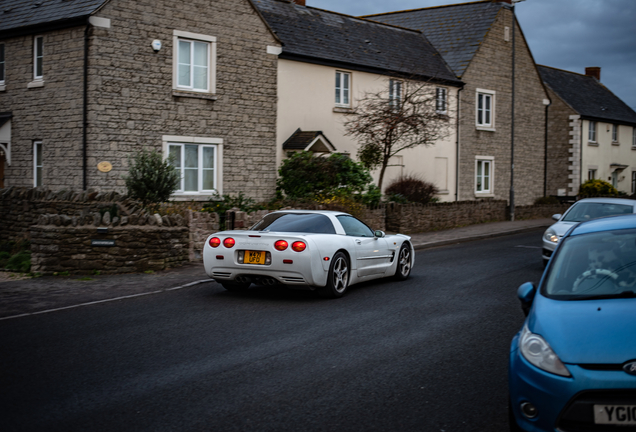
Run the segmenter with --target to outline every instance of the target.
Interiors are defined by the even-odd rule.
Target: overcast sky
[[[515,11],[535,60],[539,64],[558,68],[583,74],[587,66],[601,66],[601,82],[632,108],[636,110],[636,0],[526,0],[516,4]],[[356,16],[467,2],[450,0],[306,0],[306,5]]]

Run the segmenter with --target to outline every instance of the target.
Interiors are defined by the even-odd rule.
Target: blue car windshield
[[[552,262],[546,279],[541,290],[547,297],[571,300],[597,299],[602,298],[636,297],[636,229],[631,229],[599,232],[568,237],[564,240]]]
[[[608,203],[581,202],[574,205],[567,213],[563,219],[563,221],[574,222],[579,222],[602,217],[633,213],[633,206],[620,204]]]
[[[335,234],[335,229],[329,217],[322,214],[310,213],[272,213],[267,215],[252,227],[251,230],[293,233],[312,233]]]

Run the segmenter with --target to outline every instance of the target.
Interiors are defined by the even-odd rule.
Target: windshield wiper
[[[578,296],[571,298],[574,300],[589,300],[604,299],[627,298],[632,298],[636,297],[636,292],[632,291],[624,291],[620,293],[609,294],[605,294],[585,296]]]

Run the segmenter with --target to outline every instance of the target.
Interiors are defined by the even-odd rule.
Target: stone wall
[[[128,173],[128,157],[143,148],[166,152],[167,141],[195,145],[206,143],[217,146],[216,162],[217,188],[221,194],[243,191],[245,195],[258,200],[270,198],[275,190],[276,172],[276,134],[277,56],[269,53],[267,47],[280,45],[248,0],[229,0],[219,1],[113,0],[106,3],[94,16],[110,20],[110,26],[90,27],[88,51],[87,187],[100,191],[125,191],[123,176]],[[33,141],[41,141],[43,150],[43,186],[54,188],[83,188],[83,118],[84,26],[52,31],[33,30],[44,37],[44,79],[40,87],[26,88],[32,77],[32,34],[2,40],[11,56],[11,75],[7,74],[6,89],[0,98],[0,112],[12,112],[12,163],[5,171],[5,186],[33,186]],[[216,38],[215,76],[216,92],[211,94],[173,90],[174,30]],[[113,170],[101,173],[97,167],[100,162],[110,162]],[[162,42],[162,48],[156,53],[150,43],[156,39]]]
[[[68,272],[74,274],[90,274],[97,271],[103,274],[138,272],[151,270],[155,271],[177,266],[188,261],[189,239],[188,227],[182,226],[169,227],[156,225],[136,226],[128,225],[108,228],[108,233],[99,233],[94,225],[74,226],[70,225],[62,226],[48,224],[36,224],[30,228],[32,272],[47,274],[58,272]]]
[[[505,200],[488,200],[486,201],[468,201],[447,203],[417,204],[388,204],[386,210],[387,230],[391,232],[398,232],[404,234],[408,234],[446,229],[480,223],[499,221],[507,220],[507,205]]]
[[[508,8],[502,7],[475,55],[462,76],[465,86],[460,94],[461,100],[459,164],[459,201],[487,198],[498,200],[509,200],[511,157],[512,49],[512,34],[507,42],[504,38],[506,27],[512,29],[512,12]],[[515,200],[517,205],[531,205],[537,197],[543,197],[545,117],[545,107],[542,102],[547,96],[520,27],[515,25],[515,58]],[[493,157],[495,174],[491,177],[493,194],[482,196],[475,193],[476,156]],[[493,98],[493,128],[481,129],[476,127],[476,97],[478,89],[495,92]]]
[[[564,203],[562,204],[548,204],[542,205],[520,206],[515,206],[515,219],[518,220],[528,219],[549,218],[556,214],[563,214],[570,206],[570,204]]]

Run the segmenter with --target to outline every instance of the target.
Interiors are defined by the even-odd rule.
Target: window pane
[[[479,125],[483,124],[483,95],[479,94],[478,97],[478,119],[477,121]]]
[[[484,99],[485,108],[484,117],[484,124],[489,125],[491,124],[491,116],[490,118],[491,112],[491,96],[485,94]]]
[[[215,189],[214,184],[214,170],[212,169],[204,169],[202,175],[203,173],[203,182],[202,189],[205,190],[210,190]]]
[[[341,83],[341,74],[338,72],[336,72],[335,92],[335,101],[337,104],[341,103],[340,90],[341,86],[340,81]]]
[[[198,170],[194,169],[186,168],[184,171],[184,190],[188,192],[198,192]]]
[[[42,144],[36,144],[36,165],[38,166],[42,166]]]
[[[190,42],[184,41],[179,41],[179,47],[178,82],[178,86],[185,86],[189,87],[191,84],[191,61]]]
[[[214,168],[214,158],[215,148],[213,147],[203,147],[203,160],[202,167],[205,168]]]
[[[343,74],[343,103],[345,104],[349,104],[349,74]]]
[[[37,167],[36,170],[36,186],[42,186],[42,167]]]
[[[42,37],[38,37],[37,39],[36,37],[36,60],[35,58],[36,64],[35,73],[36,77],[42,77],[42,68],[43,46],[43,39]]]
[[[0,44],[0,81],[4,81],[5,79],[5,56],[4,52],[5,52],[4,44]]]
[[[191,168],[198,169],[198,145],[185,145],[185,160],[184,165],[186,169]]]
[[[193,88],[201,90],[208,90],[208,43],[194,42],[194,58],[193,65],[194,83]]]
[[[181,167],[181,146],[171,145],[169,147],[169,155],[172,159],[171,163],[175,168],[180,169]]]
[[[484,164],[484,170],[483,187],[483,191],[489,191],[490,189],[489,179],[490,175],[490,162],[485,161]]]

